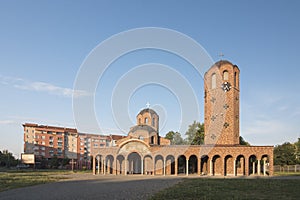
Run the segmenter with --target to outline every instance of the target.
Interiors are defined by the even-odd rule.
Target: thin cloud
[[[12,120],[0,120],[0,124],[3,125],[13,124],[16,123]]]
[[[11,85],[14,87],[18,89],[32,91],[41,92],[45,92],[52,95],[56,95],[60,96],[71,97],[74,95],[75,98],[91,95],[87,92],[82,90],[74,90],[70,88],[66,88],[57,86],[49,83],[43,82],[34,82],[22,79],[21,78],[11,77],[1,76],[0,74],[0,80],[1,84],[7,85]]]

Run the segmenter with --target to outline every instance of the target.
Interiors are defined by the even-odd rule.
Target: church
[[[204,75],[204,111],[205,137],[203,145],[170,145],[170,141],[164,138],[159,135],[159,116],[152,108],[146,108],[140,111],[136,117],[136,125],[130,129],[127,137],[117,140],[115,146],[96,149],[92,152],[93,162],[93,174],[103,174],[126,175],[134,174],[151,175],[179,175],[218,176],[228,176],[273,175],[273,146],[244,146],[239,144],[240,130],[239,126],[240,114],[240,89],[239,78],[240,72],[239,67],[226,60],[222,60],[215,63]]]

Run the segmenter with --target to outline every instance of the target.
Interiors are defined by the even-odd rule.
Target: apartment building
[[[90,169],[91,163],[91,153],[93,149],[103,148],[104,147],[113,146],[114,142],[113,138],[118,137],[124,137],[122,136],[110,136],[94,134],[84,133],[80,133],[74,128],[58,127],[56,126],[40,125],[32,123],[23,123],[24,131],[24,154],[34,154],[36,158],[44,159],[49,160],[55,156],[59,158],[67,158],[72,159],[73,163],[78,168],[83,168],[85,165],[85,168]]]

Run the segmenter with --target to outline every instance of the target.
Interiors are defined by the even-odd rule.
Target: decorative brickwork
[[[206,73],[204,78],[205,92],[205,145],[194,145],[190,146],[182,145],[171,145],[167,139],[160,137],[158,132],[159,118],[154,110],[147,108],[141,111],[137,116],[137,125],[131,128],[127,137],[116,142],[116,146],[101,148],[92,152],[93,158],[93,174],[110,174],[123,175],[134,174],[157,175],[174,175],[183,174],[234,176],[247,176],[252,174],[261,175],[273,175],[273,146],[243,146],[239,145],[239,103],[239,94],[240,90],[239,77],[240,72],[239,68],[228,61],[219,61],[212,66]]]

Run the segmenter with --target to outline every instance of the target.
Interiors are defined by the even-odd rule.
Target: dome
[[[150,113],[152,115],[153,114],[157,115],[157,114],[154,110],[149,108],[146,108],[142,110],[137,114],[140,115],[140,114],[143,115],[145,113]]]

